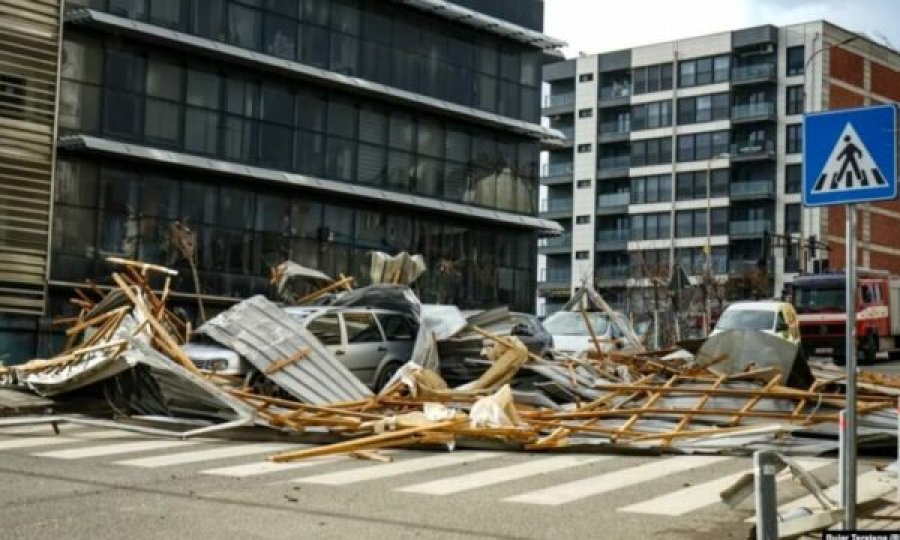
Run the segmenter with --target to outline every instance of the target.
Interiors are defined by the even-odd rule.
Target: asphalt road
[[[437,538],[639,538],[746,539],[750,527],[742,521],[752,515],[750,502],[732,510],[717,500],[727,480],[751,469],[749,458],[710,456],[610,456],[458,450],[454,452],[394,450],[391,465],[340,457],[291,465],[266,465],[265,457],[277,450],[271,443],[211,440],[196,442],[172,441],[95,428],[64,427],[58,437],[45,428],[39,432],[0,435],[0,518],[5,538],[139,539],[162,538]],[[820,479],[836,483],[837,465],[832,457],[810,461]],[[802,496],[801,488],[786,480],[778,486],[781,501]],[[860,470],[866,470],[885,459],[865,458]]]

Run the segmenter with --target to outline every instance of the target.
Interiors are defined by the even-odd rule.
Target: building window
[[[712,132],[684,135],[678,136],[678,145],[677,160],[680,162],[706,160],[728,152],[729,142],[729,131],[717,131]]]
[[[637,68],[632,69],[632,80],[633,94],[637,95],[639,94],[670,90],[672,87],[672,65],[669,63]]]
[[[672,105],[670,100],[650,103],[632,106],[631,117],[631,129],[635,130],[659,128],[671,126],[672,122]]]
[[[676,237],[701,237],[707,235],[707,212],[705,208],[698,210],[694,210],[680,211],[676,213]]]
[[[800,46],[790,47],[786,49],[786,75],[789,76],[799,75],[803,74],[805,61],[804,54],[804,46]]]
[[[580,74],[578,78],[579,82],[588,82],[593,81],[593,73],[583,73],[585,74]]]
[[[576,188],[581,189],[586,188],[590,188],[591,186],[591,182],[593,182],[589,179],[581,179],[583,180],[578,180],[576,183]]]
[[[662,213],[640,214],[631,215],[631,240],[638,240],[667,239],[671,238],[670,229],[670,223],[671,215],[667,212]]]
[[[632,141],[631,146],[631,166],[638,166],[662,164],[666,164],[671,162],[671,137],[660,138]]]
[[[786,153],[798,153],[802,151],[802,124],[794,124],[786,126]]]
[[[576,216],[576,224],[589,224],[591,220],[589,215],[579,215],[581,216]]]
[[[796,86],[791,86],[786,88],[786,114],[790,115],[801,114],[804,112],[804,90],[802,85],[798,85]]]
[[[667,174],[663,175],[657,175],[634,178],[631,183],[631,203],[635,204],[665,202],[671,201],[671,176]]]
[[[786,204],[784,209],[785,213],[785,234],[801,233],[801,204]]]
[[[709,57],[687,60],[679,62],[679,87],[689,87],[729,81],[730,57],[728,54],[714,57]]]
[[[589,108],[585,108],[587,109],[579,109],[578,114],[579,118],[589,118],[593,116],[593,109]]]
[[[679,125],[730,119],[730,114],[729,106],[730,104],[730,98],[728,93],[721,93],[709,95],[684,98],[678,100],[678,123]]]
[[[800,164],[790,164],[785,166],[785,192],[789,194],[796,193],[800,193],[802,184],[802,178],[801,176],[802,168]]]
[[[577,152],[580,153],[587,153],[591,151],[592,147],[592,145],[588,143],[589,144],[579,144],[577,147]]]
[[[706,170],[680,173],[676,177],[676,200],[682,200],[703,199],[707,197],[706,176]],[[722,197],[728,195],[729,177],[729,169],[716,169],[710,171],[710,182],[709,191],[710,197]]]
[[[577,251],[574,257],[578,260],[585,260],[589,259],[589,251]]]

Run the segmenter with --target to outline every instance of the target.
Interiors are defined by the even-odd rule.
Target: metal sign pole
[[[856,251],[855,204],[847,204],[846,209],[846,312],[846,374],[846,421],[843,427],[845,431],[841,450],[843,479],[842,501],[845,509],[844,530],[856,529],[856,490],[857,486],[856,463],[857,376],[856,337]]]

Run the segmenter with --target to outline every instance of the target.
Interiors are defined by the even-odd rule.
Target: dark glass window
[[[293,19],[283,17],[270,13],[266,13],[264,22],[265,26],[265,38],[264,51],[269,54],[279,57],[293,60],[296,56],[297,50],[297,22]]]
[[[191,31],[203,37],[219,41],[224,41],[226,36],[225,13],[225,0],[205,0],[199,1],[191,2]]]
[[[800,153],[802,150],[802,124],[794,124],[786,126],[786,153]]]
[[[800,75],[803,73],[805,60],[804,55],[804,45],[786,48],[786,75],[789,76]]]
[[[259,46],[261,26],[261,15],[259,11],[232,2],[228,7],[228,30],[229,42],[240,47],[251,49],[257,49]]]
[[[188,104],[213,109],[220,107],[220,79],[218,75],[208,72],[189,69],[187,73],[187,93],[186,100]]]
[[[790,86],[786,88],[786,112],[788,115],[801,114],[804,112],[804,90],[802,85],[798,85],[796,86]]]
[[[684,135],[678,136],[678,152],[677,159],[681,162],[689,161],[706,160],[725,153],[728,151],[729,139],[729,131],[719,131],[717,132],[712,132]]]
[[[679,87],[688,87],[728,81],[729,79],[730,56],[726,55],[719,56],[685,60],[679,62]]]
[[[785,166],[785,193],[800,193],[802,184],[802,166],[799,164],[790,164]]]
[[[182,28],[183,7],[182,0],[153,0],[148,2],[150,10],[149,15],[149,22],[161,26],[173,28]]]
[[[785,204],[785,234],[795,234],[801,232],[801,204]]]
[[[294,98],[289,89],[285,87],[265,84],[261,87],[260,117],[262,119],[269,122],[285,124],[291,125],[294,115],[293,109],[294,103]]]
[[[678,123],[684,125],[693,123],[714,121],[728,119],[730,115],[729,105],[730,97],[728,93],[715,94],[678,99]]]

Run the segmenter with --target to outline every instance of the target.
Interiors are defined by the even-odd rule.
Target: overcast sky
[[[545,0],[545,33],[565,41],[571,45],[564,51],[567,57],[576,56],[579,52],[594,53],[701,35],[769,23],[779,25],[822,19],[867,35],[878,42],[900,49],[900,0]]]

